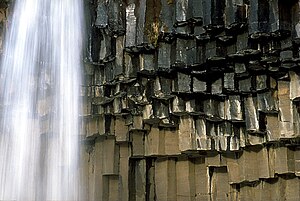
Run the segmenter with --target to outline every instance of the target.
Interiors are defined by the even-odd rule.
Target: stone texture
[[[92,153],[93,158],[89,162],[90,166],[96,165],[100,172],[93,172],[89,178],[90,186],[89,191],[95,192],[94,183],[101,186],[101,190],[92,195],[108,200],[163,200],[168,201],[191,200],[281,200],[285,199],[298,200],[299,193],[290,186],[299,186],[299,100],[298,43],[295,39],[295,26],[298,18],[290,16],[287,11],[296,11],[298,7],[297,1],[285,4],[281,1],[252,0],[248,1],[235,0],[219,1],[213,0],[197,1],[193,0],[167,1],[158,0],[142,1],[131,0],[126,2],[118,1],[95,1],[96,16],[92,22],[96,24],[91,43],[94,61],[86,67],[86,85],[82,92],[85,99],[83,103],[83,112],[82,135],[90,139],[96,139]],[[41,102],[41,111],[47,109]],[[115,12],[120,12],[115,16],[111,15]],[[101,149],[99,143],[103,144]]]
[[[299,41],[295,27],[300,17],[296,13],[299,9],[297,1],[268,0],[251,0],[247,1],[235,0],[177,0],[125,0],[93,1],[85,4],[89,8],[91,17],[87,19],[89,40],[84,69],[85,84],[81,87],[82,107],[80,129],[82,139],[82,164],[80,170],[86,184],[87,200],[94,201],[150,201],[255,200],[300,200],[299,187],[300,164],[299,143],[300,128],[299,107],[300,86],[299,67]],[[3,33],[6,26],[6,10],[0,0],[0,29]],[[46,101],[40,100],[38,107],[38,115],[45,116],[49,113]],[[48,127],[46,117],[40,128],[42,134],[47,133]]]

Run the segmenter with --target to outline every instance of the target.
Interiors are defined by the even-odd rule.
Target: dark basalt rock
[[[93,92],[88,92],[96,114],[111,114],[110,124],[115,124],[110,133],[116,140],[116,156],[121,165],[117,177],[105,176],[103,191],[123,197],[123,192],[129,192],[128,200],[164,200],[189,199],[204,200],[209,198],[213,200],[239,199],[244,200],[265,198],[273,200],[275,191],[279,197],[290,196],[298,200],[299,194],[291,192],[288,186],[298,185],[298,181],[291,178],[283,179],[287,174],[296,179],[300,174],[300,170],[294,168],[299,144],[300,123],[299,110],[300,84],[298,80],[300,69],[299,49],[300,39],[296,37],[295,25],[298,23],[297,14],[291,13],[299,9],[298,1],[236,0],[165,0],[150,0],[144,1],[130,0],[122,5],[127,8],[127,17],[120,14],[116,17],[112,16],[113,10],[108,13],[102,12],[103,18],[97,18],[105,27],[92,27],[92,61],[86,68],[86,86],[96,91],[97,97],[93,97]],[[193,181],[200,176],[210,183]],[[126,114],[126,119],[120,120],[117,115]],[[121,133],[125,136],[122,140],[115,133]],[[129,178],[130,184],[126,183],[122,178]],[[127,126],[122,128],[120,132],[118,126],[122,124]],[[110,27],[115,27],[110,31],[104,31]],[[107,162],[98,155],[102,163]],[[101,171],[97,169],[99,175],[103,178]],[[175,183],[177,188],[169,187]],[[116,24],[120,16],[124,17]],[[127,25],[124,33],[124,21]],[[189,184],[183,188],[181,184]],[[99,200],[106,198],[104,194]]]

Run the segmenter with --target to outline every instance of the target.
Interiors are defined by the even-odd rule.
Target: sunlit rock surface
[[[290,1],[276,0],[142,0],[94,0],[85,2],[87,42],[84,70],[85,81],[82,86],[80,95],[84,98],[80,118],[80,134],[83,138],[81,153],[81,178],[87,184],[83,187],[88,193],[84,200],[97,201],[153,201],[252,200],[300,200],[299,190],[300,186],[299,111],[300,104],[299,77],[299,5],[297,0]]]
[[[299,90],[299,9],[298,1],[236,0],[177,0],[154,0],[142,1],[102,0],[89,3],[90,13],[88,22],[90,35],[88,52],[90,56],[85,63],[85,85],[82,90],[85,100],[81,134],[86,136],[87,163],[90,200],[160,200],[178,201],[213,200],[300,200],[299,187]]]

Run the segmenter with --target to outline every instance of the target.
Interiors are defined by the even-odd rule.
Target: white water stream
[[[0,200],[35,201],[81,200],[80,195],[78,168],[78,137],[79,87],[81,83],[80,74],[81,76],[83,15],[81,0],[15,0],[13,12],[8,25],[2,60],[0,79],[0,160]]]

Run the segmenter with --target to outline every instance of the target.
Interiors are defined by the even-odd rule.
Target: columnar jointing
[[[121,201],[154,201],[251,200],[299,200],[300,150],[299,142],[300,130],[300,89],[299,52],[300,40],[299,1],[266,0],[98,0],[86,1],[88,42],[85,66],[85,82],[80,93],[84,99],[80,134],[85,138],[82,151],[83,161],[81,168],[83,181],[87,184],[85,188],[88,192],[86,200]]]
[[[300,90],[299,57],[300,33],[298,1],[266,0],[131,0],[92,1],[88,6],[92,10],[90,17],[90,56],[85,65],[86,84],[82,94],[85,98],[82,126],[82,135],[86,135],[87,161],[90,200],[170,201],[223,200],[299,200],[300,151],[299,147],[300,125],[299,111]]]

